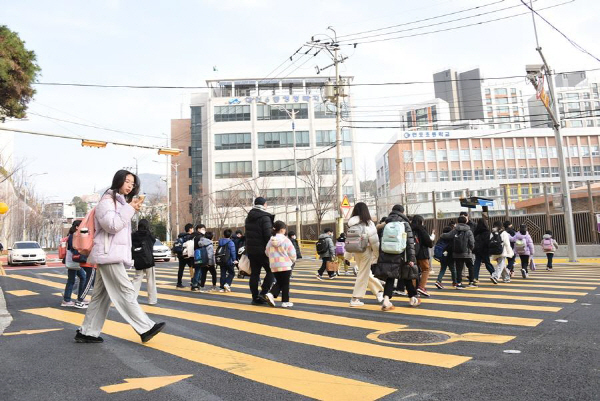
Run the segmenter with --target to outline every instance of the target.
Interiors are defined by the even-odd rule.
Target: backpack
[[[207,246],[202,246],[200,247],[194,251],[194,264],[201,265],[201,264],[206,265],[210,264],[209,263],[208,257]]]
[[[335,245],[335,252],[336,256],[343,256],[345,252],[345,242],[337,241]]]
[[[525,238],[523,238],[515,241],[515,250],[518,255],[524,255],[526,252],[526,243]]]
[[[185,236],[177,238],[172,249],[173,253],[175,253],[181,255],[183,251],[183,245],[185,241]]]
[[[319,255],[326,253],[328,250],[327,238],[319,238],[317,242],[316,243],[316,250]]]
[[[434,256],[433,256],[436,261],[441,261],[441,258],[445,256],[444,254],[447,250],[449,243],[448,241],[440,239],[440,241],[439,239],[434,247]]]
[[[468,244],[468,231],[458,231],[455,235],[453,241],[453,252],[457,254],[468,254],[470,250]]]
[[[381,251],[390,254],[401,254],[405,251],[407,244],[407,235],[404,222],[400,221],[394,221],[386,224],[383,231],[381,242]]]
[[[548,252],[552,252],[553,250],[553,242],[552,238],[547,238],[542,241],[542,245],[543,251]]]
[[[95,233],[95,207],[85,216],[80,225],[78,230],[73,234],[73,240],[72,244],[73,248],[83,255],[88,256],[91,252],[93,245]]]
[[[134,262],[134,266],[137,270],[141,270],[149,268],[154,266],[153,250],[153,246],[147,241],[142,241],[141,246],[136,248],[132,248],[132,258]]]
[[[218,266],[222,267],[226,267],[230,265],[231,256],[228,244],[229,244],[229,241],[223,244],[218,246],[217,251],[215,255],[215,261]]]
[[[504,248],[502,239],[500,233],[496,232],[491,232],[492,235],[490,240],[488,246],[489,255],[501,255],[503,252]]]
[[[368,237],[366,234],[366,226],[363,224],[356,224],[349,228],[346,236],[345,245],[345,250],[350,253],[361,253],[365,252],[368,246]],[[337,248],[336,251],[337,254]]]
[[[58,250],[58,258],[61,259],[61,260],[66,258],[67,245],[68,239],[68,235],[67,237],[61,238],[60,243]]]

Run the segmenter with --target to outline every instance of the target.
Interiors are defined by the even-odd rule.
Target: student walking
[[[447,269],[450,269],[452,282],[452,286],[455,287],[457,283],[456,278],[456,271],[453,256],[452,246],[453,240],[439,238],[434,248],[434,258],[440,262],[440,270],[435,285],[438,289],[444,289],[442,281]],[[451,226],[447,226],[442,229],[442,234],[448,233],[453,230]]]
[[[155,278],[155,263],[153,255],[153,247],[156,240],[150,231],[150,225],[147,219],[141,219],[138,223],[138,230],[131,235],[132,253],[136,273],[133,279],[133,284],[137,299],[144,276],[146,277],[148,298],[148,304],[153,305],[157,304],[157,290]]]
[[[349,269],[350,267],[350,263],[345,256],[346,252],[345,247],[346,234],[342,232],[336,240],[335,247],[335,253],[340,272],[342,267],[344,268],[344,275],[350,275]]]
[[[367,287],[376,296],[378,303],[383,303],[383,287],[379,281],[373,275],[371,269],[371,265],[375,264],[379,256],[379,240],[376,227],[371,218],[367,205],[361,201],[355,204],[351,217],[348,222],[348,234],[346,238],[347,242],[345,249],[348,253],[353,253],[358,270],[352,296],[350,303],[350,307],[359,307],[364,305],[362,299],[366,294]]]
[[[532,239],[529,233],[528,233],[526,225],[522,224],[519,229],[519,230],[511,239],[515,244],[515,253],[520,257],[521,265],[521,273],[523,278],[527,279],[529,274],[528,269],[530,261],[534,254],[534,247]]]
[[[553,269],[553,265],[552,265],[554,254],[558,248],[558,244],[552,236],[553,234],[551,230],[546,230],[541,243],[542,249],[547,257],[547,270],[551,271]]]
[[[285,235],[286,231],[286,224],[281,221],[276,221],[273,228],[274,234],[267,244],[265,252],[269,259],[270,266],[276,281],[271,290],[266,295],[269,305],[276,307],[275,300],[281,292],[282,298],[282,302],[281,307],[286,308],[293,307],[293,303],[289,301],[289,297],[290,279],[293,265],[297,257],[295,248],[290,239]]]
[[[429,297],[430,295],[426,289],[427,282],[430,274],[430,250],[433,246],[433,240],[435,237],[435,233],[429,234],[424,224],[424,218],[420,215],[414,215],[411,222],[411,227],[415,241],[419,245],[416,251],[416,260],[420,273],[420,278],[418,282],[417,292],[422,296]]]
[[[514,273],[514,266],[515,260],[517,256],[516,252],[514,252],[514,249],[515,245],[513,240],[511,239],[511,247],[513,250],[513,257],[507,259],[507,269],[508,269],[510,273],[510,277],[513,277]],[[508,233],[511,238],[514,237],[516,233],[511,222],[506,220],[503,224],[504,230]]]
[[[87,292],[85,292],[86,284],[86,272],[81,267],[79,262],[80,256],[79,252],[73,248],[73,235],[78,229],[81,223],[81,220],[74,220],[70,229],[67,242],[67,247],[65,265],[67,268],[68,275],[62,302],[61,303],[61,307],[75,307],[80,309],[84,309],[88,307],[88,303],[84,301]],[[76,302],[71,301],[72,290],[74,286],[76,277],[79,278],[78,294]]]
[[[182,281],[184,271],[186,266],[193,269],[193,254],[189,256],[189,247],[185,244],[194,237],[194,227],[191,223],[187,223],[184,228],[185,232],[179,234],[176,242],[173,248],[174,253],[177,255],[178,263],[178,272],[176,288],[184,288]]]
[[[302,259],[302,256],[300,246],[295,231],[291,230],[288,233],[288,237],[294,246],[296,253],[296,259]]]
[[[510,235],[505,231],[501,222],[497,221],[493,223],[493,225],[488,248],[491,260],[496,262],[496,266],[490,278],[490,279],[494,284],[498,284],[498,280],[502,279],[503,282],[508,283],[510,282],[510,272],[506,266],[507,260],[514,256],[510,241]]]
[[[266,246],[272,235],[274,216],[266,211],[266,199],[262,197],[257,197],[254,202],[254,206],[249,212],[245,222],[246,244],[246,251],[250,262],[251,270],[251,276],[249,281],[249,285],[252,296],[251,304],[255,305],[263,305],[267,303],[266,295],[273,283],[273,275],[269,266],[269,260],[265,253]],[[261,292],[257,289],[263,267],[266,273],[262,283]]]
[[[214,246],[212,241],[213,237],[213,233],[209,231],[203,236],[196,238],[196,245],[194,265],[195,272],[191,287],[191,291],[196,291],[205,292],[205,285],[208,272],[211,272],[212,284],[212,288],[208,291],[217,291],[216,282],[217,278],[217,274],[215,266],[215,257]]]
[[[453,241],[453,257],[456,268],[456,278],[457,282],[456,289],[461,290],[465,288],[462,283],[462,275],[464,267],[467,266],[469,273],[469,286],[473,287],[477,286],[474,281],[472,251],[474,247],[474,238],[473,233],[467,224],[467,218],[461,215],[458,219],[458,223],[453,230],[441,236],[441,238],[451,240]]]
[[[481,264],[483,263],[490,274],[490,276],[494,274],[495,270],[490,260],[489,244],[490,242],[490,230],[485,220],[481,218],[476,225],[473,232],[475,244],[473,251],[475,258],[473,267],[474,271],[474,281],[477,285],[479,279]]]
[[[319,269],[316,276],[317,280],[322,280],[323,273],[326,271],[327,265],[328,262],[332,262],[335,257],[335,246],[333,240],[333,232],[331,228],[325,228],[322,234],[319,235],[316,247],[317,252],[322,261],[321,267]],[[333,279],[337,276],[337,272],[327,270],[327,272],[329,279]]]
[[[220,292],[231,292],[231,286],[235,275],[234,262],[236,259],[235,252],[235,244],[231,239],[232,233],[232,229],[225,229],[223,235],[225,236],[219,240],[218,247],[215,257],[216,264],[220,267]]]
[[[412,229],[408,219],[404,212],[404,207],[401,205],[395,205],[386,219],[381,235],[380,251],[376,266],[376,271],[375,276],[379,279],[385,280],[384,295],[382,306],[382,311],[389,311],[395,309],[394,305],[390,301],[393,296],[394,288],[396,279],[402,281],[403,285],[407,291],[411,306],[416,307],[421,303],[415,287],[414,282],[418,277],[418,268],[416,264],[416,259],[415,244]]]
[[[150,340],[164,328],[165,323],[155,323],[142,311],[136,299],[136,292],[126,272],[126,268],[133,267],[133,261],[131,255],[131,220],[136,212],[141,208],[143,198],[133,198],[139,191],[140,182],[136,175],[126,170],[119,170],[114,176],[110,189],[107,190],[94,210],[95,216],[94,220],[95,232],[93,239],[93,246],[87,262],[97,265],[97,276],[93,295],[82,325],[76,332],[75,341],[86,343],[99,343],[104,341],[99,336],[107,316],[111,302],[124,319],[128,322],[141,337],[142,343]]]

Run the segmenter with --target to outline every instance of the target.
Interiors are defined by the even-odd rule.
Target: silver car
[[[19,241],[14,243],[13,247],[8,249],[8,264],[9,266],[21,264],[37,264],[46,265],[46,253],[36,241]]]
[[[153,247],[153,256],[155,261],[157,261],[161,260],[166,262],[170,261],[171,255],[171,250],[166,246],[159,240],[157,239]]]

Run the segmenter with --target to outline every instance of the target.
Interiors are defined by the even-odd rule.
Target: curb
[[[0,289],[0,336],[4,331],[8,326],[9,326],[13,319],[12,318],[6,307],[6,303],[1,286]]]

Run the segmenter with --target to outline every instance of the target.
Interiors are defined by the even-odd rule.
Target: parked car
[[[27,264],[37,264],[46,265],[46,254],[37,241],[19,241],[14,243],[13,247],[8,249],[8,265]]]
[[[157,261],[161,260],[166,262],[170,261],[171,255],[171,250],[166,246],[159,240],[157,239],[153,247],[153,252],[154,260]]]

